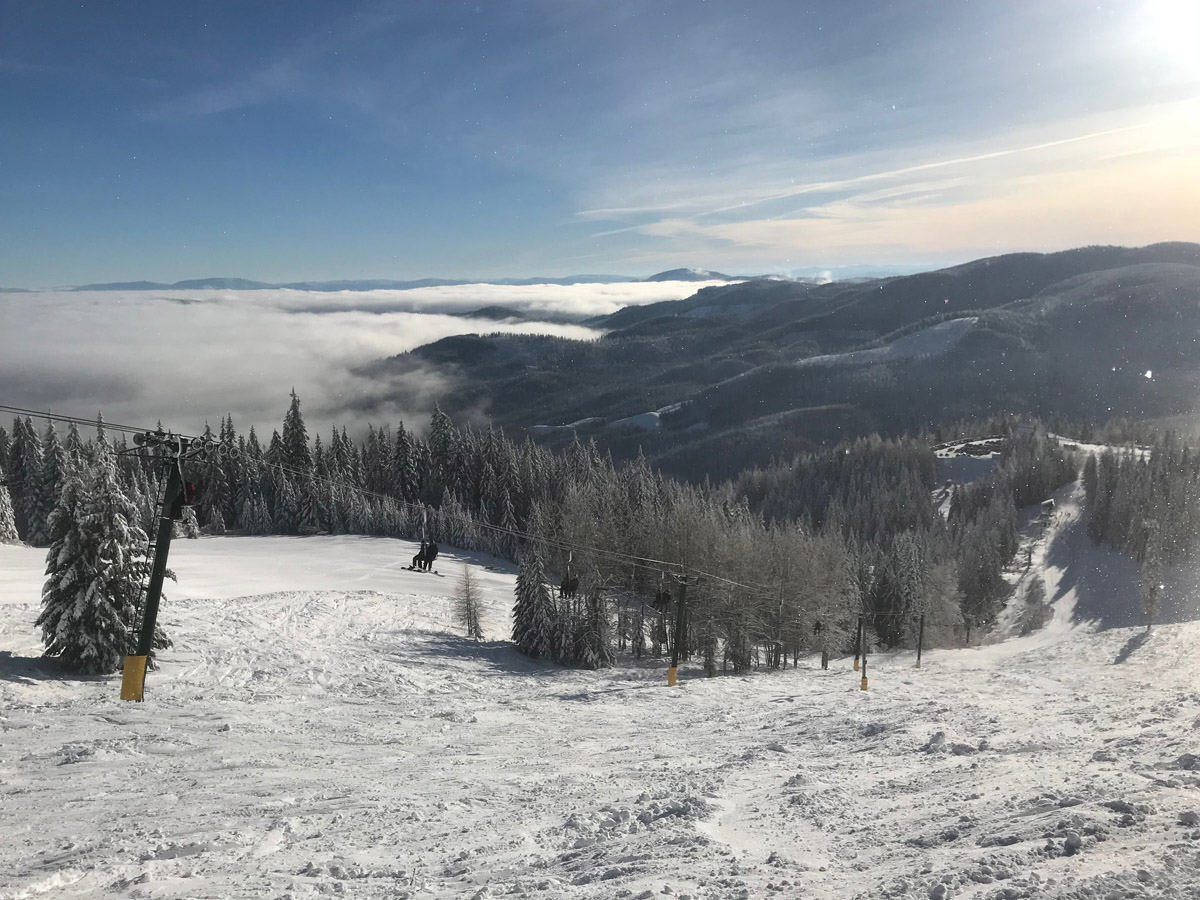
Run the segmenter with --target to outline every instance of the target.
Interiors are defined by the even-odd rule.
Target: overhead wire
[[[158,428],[145,428],[106,422],[102,417],[86,418],[53,413],[49,411],[44,411],[15,406],[0,404],[0,412],[21,416],[55,421],[87,427],[94,427],[100,424],[107,430],[128,434],[149,433],[154,433]],[[192,437],[188,435],[179,435],[183,437]]]

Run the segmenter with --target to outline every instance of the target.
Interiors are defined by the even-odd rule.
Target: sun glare
[[[1195,0],[1147,0],[1145,11],[1145,32],[1153,53],[1174,68],[1200,79],[1200,3]]]

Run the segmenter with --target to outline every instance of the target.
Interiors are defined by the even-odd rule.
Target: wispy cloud
[[[600,239],[632,234],[654,240],[654,253],[685,259],[704,252],[719,260],[849,263],[866,259],[947,261],[1000,250],[1062,247],[1094,242],[1141,243],[1169,239],[1195,239],[1200,197],[1192,188],[1200,152],[1200,132],[1193,123],[1200,114],[1200,104],[1188,102],[1143,112],[1135,121],[1107,128],[1095,128],[1096,119],[1078,121],[1074,133],[970,150],[922,162],[784,186],[748,175],[741,193],[732,188],[724,201],[632,210],[624,216],[635,221],[593,234]],[[701,199],[712,201],[711,185]]]
[[[279,60],[241,79],[201,88],[146,110],[144,115],[149,119],[208,116],[256,106],[270,101],[293,96],[307,85],[307,79],[302,70],[292,60]]]

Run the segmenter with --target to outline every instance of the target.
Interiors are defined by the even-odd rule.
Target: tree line
[[[1003,460],[989,478],[957,492],[947,516],[935,506],[936,466],[927,436],[888,440],[873,437],[775,463],[719,485],[683,483],[654,471],[642,455],[619,467],[593,443],[576,439],[563,453],[508,439],[502,432],[459,428],[439,409],[424,436],[398,425],[369,426],[358,441],[343,428],[310,438],[294,391],[281,425],[263,445],[253,427],[241,435],[228,416],[202,436],[231,451],[185,463],[185,477],[199,487],[190,532],[264,534],[359,534],[430,540],[520,561],[513,638],[530,655],[573,665],[605,667],[622,651],[637,655],[671,652],[681,577],[689,580],[680,656],[701,660],[709,673],[794,664],[803,653],[850,651],[859,615],[866,615],[871,640],[885,647],[912,646],[921,616],[927,617],[926,644],[949,643],[960,637],[965,616],[982,625],[994,618],[1008,590],[1000,573],[1016,548],[1016,507],[1043,499],[1075,474],[1070,458],[1041,428],[1010,431]],[[130,454],[124,437],[83,440],[73,424],[62,439],[53,421],[39,434],[28,418],[15,421],[11,435],[0,428],[0,464],[11,493],[12,529],[21,541],[48,547],[69,517],[66,498],[90,493],[122,495],[128,547],[154,529],[162,474],[152,453]],[[99,469],[107,472],[104,492],[93,488]],[[4,535],[3,495],[0,490],[0,540]]]
[[[1120,449],[1109,449],[1088,458],[1083,471],[1083,482],[1088,503],[1088,532],[1093,542],[1124,552],[1138,562],[1140,577],[1140,608],[1148,628],[1152,625],[1159,610],[1163,567],[1192,558],[1200,548],[1200,450],[1187,444],[1174,431],[1152,437],[1146,444]]]

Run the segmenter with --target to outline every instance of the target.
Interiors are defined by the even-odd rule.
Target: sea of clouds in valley
[[[399,420],[422,426],[445,384],[446,372],[421,371],[390,383],[357,370],[363,365],[454,334],[507,332],[548,334],[579,339],[599,338],[600,331],[569,321],[613,312],[622,307],[687,297],[704,285],[692,282],[510,286],[485,284],[360,292],[304,292],[295,290],[51,292],[0,295],[0,403],[90,417],[101,410],[108,421],[139,426],[162,424],[189,434],[232,413],[240,432],[255,423],[267,438],[286,409],[292,387],[302,398],[310,430],[338,422],[353,427]],[[499,321],[466,317],[461,314],[496,304],[511,308],[532,319]]]

